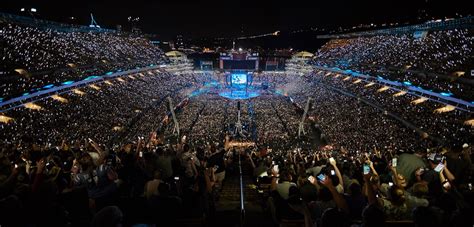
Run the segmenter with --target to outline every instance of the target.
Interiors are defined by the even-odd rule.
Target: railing
[[[241,159],[241,155],[239,152],[239,166],[240,184],[240,226],[242,226],[244,225],[245,215],[244,195],[243,180],[242,174]]]
[[[472,113],[474,108],[474,104],[468,101],[452,97],[444,96],[438,93],[426,90],[413,86],[408,86],[396,81],[392,81],[385,79],[359,73],[349,70],[343,70],[334,68],[330,68],[318,66],[314,66],[315,69],[325,71],[356,77],[368,82],[372,82],[383,85],[387,85],[394,89],[398,91],[407,91],[408,93],[416,96],[429,98],[430,100],[446,105],[453,105],[456,109],[467,112]]]

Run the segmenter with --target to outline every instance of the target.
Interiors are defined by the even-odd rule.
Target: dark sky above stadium
[[[279,30],[283,31],[303,29],[314,27],[352,26],[362,23],[383,23],[412,21],[423,9],[433,16],[454,16],[456,12],[465,15],[473,13],[468,1],[462,0],[439,1],[429,0],[344,0],[333,0],[329,1],[313,0],[289,0],[285,1],[265,0],[168,0],[162,1],[140,0],[127,1],[115,0],[86,0],[78,1],[36,0],[2,0],[0,7],[1,11],[18,13],[21,7],[35,7],[42,18],[60,21],[65,21],[67,17],[73,16],[77,18],[78,23],[85,24],[89,23],[89,13],[93,13],[98,23],[104,27],[115,28],[117,24],[127,26],[127,16],[140,16],[139,27],[147,33],[157,34],[164,39],[169,39],[178,34],[193,38],[200,37],[232,37],[241,36],[243,27],[244,35],[259,34]]]

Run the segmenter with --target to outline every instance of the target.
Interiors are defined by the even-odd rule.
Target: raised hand
[[[46,163],[45,163],[44,159],[40,159],[40,160],[36,162],[37,166],[37,174],[42,173],[44,169]]]

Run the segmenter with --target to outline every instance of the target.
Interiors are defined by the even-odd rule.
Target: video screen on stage
[[[231,78],[232,84],[238,85],[239,84],[246,84],[247,82],[247,75],[245,74],[232,74]]]

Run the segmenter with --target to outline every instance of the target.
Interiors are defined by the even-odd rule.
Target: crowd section
[[[417,104],[412,102],[419,97],[389,88],[381,91],[382,86],[361,81],[341,75],[320,71],[304,74],[300,72],[259,72],[254,75],[253,82],[262,88],[258,97],[245,100],[230,100],[219,96],[219,74],[212,72],[184,72],[172,73],[164,69],[145,71],[99,82],[4,111],[0,115],[0,226],[130,226],[143,223],[156,225],[177,226],[191,219],[195,225],[212,224],[216,218],[216,205],[227,174],[234,170],[238,159],[253,166],[253,178],[258,190],[266,191],[265,205],[276,225],[285,221],[302,221],[301,226],[383,226],[388,222],[405,222],[412,226],[472,226],[473,182],[472,145],[474,138],[473,127],[464,123],[473,118],[472,113],[457,109],[443,114],[434,111],[444,105],[430,100]],[[145,39],[128,34],[105,32],[69,32],[17,24],[1,20],[0,25],[1,71],[11,73],[16,69],[26,70],[0,77],[2,97],[29,92],[34,88],[116,71],[163,63],[162,52]],[[424,39],[415,39],[408,35],[364,37],[329,41],[317,54],[316,64],[350,68],[377,74],[391,67],[447,74],[472,66],[474,40],[469,30],[431,31]],[[468,96],[471,91],[463,84],[431,81],[414,74],[397,72],[389,75],[396,80],[408,81]],[[298,138],[299,123],[308,98],[312,99],[304,125],[306,134]],[[407,121],[426,133],[421,135],[390,116],[389,112]],[[228,145],[236,141],[253,141],[255,147],[237,148]],[[170,109],[168,97],[172,100],[180,131],[178,136]],[[238,133],[236,123],[239,111],[244,133]],[[351,93],[356,97],[347,96],[340,91]],[[27,218],[17,218],[19,214],[26,214]]]
[[[103,75],[108,72],[113,72],[147,66],[152,64],[156,65],[165,62],[162,51],[145,38],[125,33],[115,32],[69,32],[18,24],[8,21],[0,20],[0,40],[1,56],[0,71],[7,74],[2,76],[0,88],[3,97],[31,91],[31,89],[40,88],[46,85],[60,83],[71,80],[76,81],[92,75]]]
[[[380,86],[368,87],[322,72],[315,72],[303,76],[281,73],[262,73],[257,77],[258,82],[274,84],[271,89],[261,91],[260,97],[248,100],[227,100],[212,91],[201,94],[194,93],[217,78],[209,73],[176,73],[149,71],[99,83],[94,87],[77,88],[84,94],[72,92],[59,95],[68,101],[64,104],[50,97],[34,103],[43,108],[38,111],[19,107],[3,113],[16,120],[8,124],[1,124],[0,219],[2,226],[14,226],[36,224],[48,226],[97,226],[121,224],[153,223],[158,225],[169,222],[177,225],[187,219],[210,224],[216,217],[216,205],[226,174],[235,169],[236,157],[241,154],[243,163],[250,162],[254,168],[254,178],[259,190],[266,184],[269,195],[267,207],[276,224],[286,220],[305,220],[304,226],[346,226],[363,222],[365,226],[382,226],[385,221],[402,220],[422,226],[472,226],[472,183],[472,150],[468,135],[472,135],[472,128],[466,127],[462,131],[460,122],[451,116],[466,116],[459,111],[435,115],[429,107],[434,104],[429,101],[420,106],[409,103],[409,96],[392,97],[392,91],[376,92]],[[418,134],[371,106],[333,90],[330,86],[354,93],[423,126],[429,132],[443,137],[448,142],[440,144],[421,138]],[[305,128],[308,134],[303,138],[311,138],[313,134],[311,127],[319,128],[323,134],[319,145],[311,146],[309,141],[297,137],[299,120],[308,97],[313,98]],[[256,139],[256,147],[245,149],[233,149],[228,141],[243,137],[234,132],[238,109],[240,111],[246,140]],[[180,128],[180,137],[176,137],[167,97],[172,98]],[[31,213],[32,219],[15,219],[14,213]],[[249,130],[255,122],[255,132]],[[431,121],[441,125],[427,124]]]
[[[387,111],[394,113],[404,119],[409,121],[433,137],[438,137],[446,143],[465,143],[473,140],[473,131],[472,127],[464,122],[474,118],[473,113],[456,109],[452,111],[441,113],[437,113],[434,111],[447,105],[432,101],[426,101],[415,105],[413,102],[421,97],[407,93],[403,94],[400,90],[390,89],[383,91],[378,91],[384,86],[380,85],[374,85],[367,88],[367,82],[354,83],[357,79],[352,78],[345,81],[346,76],[338,76],[334,74],[327,75],[327,72],[322,71],[308,77],[314,81],[312,78],[318,78],[318,82],[342,89],[356,95],[382,107]],[[348,98],[348,100],[356,101],[357,100]]]
[[[254,168],[254,177],[260,190],[269,190],[268,207],[275,223],[303,226],[446,226],[469,226],[473,224],[472,215],[473,194],[472,183],[472,152],[470,147],[463,148],[458,146],[445,150],[419,150],[414,153],[373,148],[360,151],[351,151],[342,146],[336,146],[320,150],[297,149],[284,151],[261,151],[251,152],[250,159]]]
[[[142,73],[94,84],[96,87],[88,86],[59,95],[66,103],[61,102],[49,97],[33,103],[42,109],[37,111],[20,107],[4,112],[4,114],[14,119],[13,123],[0,125],[0,137],[3,142],[19,142],[24,140],[26,131],[32,133],[26,135],[33,135],[34,142],[57,144],[64,139],[68,141],[82,140],[93,137],[99,144],[112,144],[113,140],[134,141],[139,136],[147,136],[151,131],[156,130],[161,122],[159,118],[165,115],[168,103],[165,97],[170,96],[176,99],[182,99],[185,95],[181,90],[193,85],[188,80],[186,75],[177,75],[165,72],[148,71],[152,74]]]
[[[415,85],[429,90],[434,89],[438,92],[450,92],[461,98],[465,98],[471,102],[473,95],[471,85],[455,80],[459,77],[469,79],[471,71],[474,66],[474,38],[472,30],[461,29],[441,31],[430,31],[425,37],[416,38],[411,34],[377,36],[367,37],[361,37],[346,39],[335,39],[328,42],[316,53],[315,64],[323,66],[337,67],[343,69],[350,69],[374,76],[378,76],[397,81],[408,81]],[[439,74],[448,76],[448,79],[439,77]],[[426,76],[430,73],[434,76]]]

